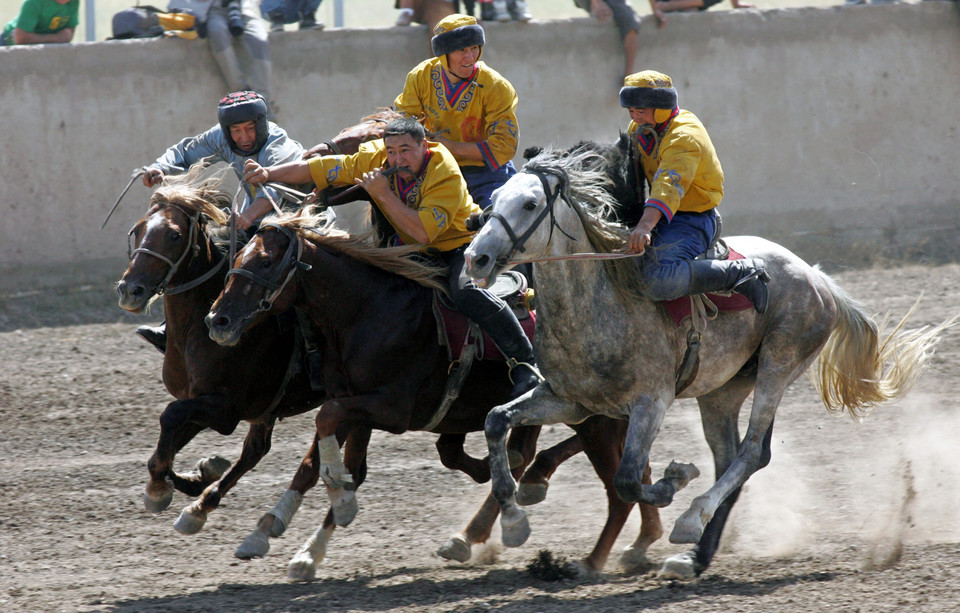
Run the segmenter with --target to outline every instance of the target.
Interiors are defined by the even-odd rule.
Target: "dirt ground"
[[[467,564],[448,563],[435,555],[436,548],[467,521],[489,489],[439,465],[431,434],[374,435],[368,479],[358,493],[360,513],[352,525],[336,532],[314,583],[286,582],[286,563],[323,518],[326,493],[311,491],[290,527],[265,558],[244,563],[232,556],[236,547],[283,492],[309,442],[313,412],[278,424],[271,454],[229,494],[198,536],[176,534],[171,524],[189,500],[178,492],[169,510],[155,516],[142,508],[147,461],[157,440],[159,414],[169,399],[160,381],[160,355],[132,334],[143,318],[126,315],[112,302],[111,289],[86,287],[50,295],[25,292],[0,299],[0,544],[0,611],[357,611],[370,612],[475,611],[535,612],[659,610],[706,613],[744,611],[954,612],[960,608],[960,421],[960,327],[947,332],[922,380],[903,401],[881,408],[860,423],[823,409],[805,378],[790,388],[777,415],[772,464],[749,480],[712,567],[696,582],[661,581],[652,574],[626,575],[617,567],[617,552],[635,538],[639,521],[634,512],[602,578],[551,582],[534,578],[525,567],[543,549],[570,560],[588,553],[604,520],[605,502],[601,486],[581,455],[559,469],[545,503],[529,508],[533,535],[524,547],[506,550],[493,543]],[[873,311],[904,315],[922,289],[926,295],[910,326],[938,323],[960,311],[960,265],[844,272],[833,276]],[[703,472],[662,514],[666,532],[692,498],[707,488],[712,469],[694,401],[681,401],[671,409],[652,454],[656,474],[672,459],[695,462]],[[229,437],[203,433],[178,458],[184,470],[205,454],[237,457],[244,427]],[[650,551],[657,562],[684,549],[662,538]],[[567,437],[568,430],[560,425],[544,432],[545,444]],[[474,434],[468,442],[475,454],[482,452],[482,437]]]

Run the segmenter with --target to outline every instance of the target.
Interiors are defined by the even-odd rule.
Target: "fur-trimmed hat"
[[[485,35],[483,29],[474,17],[461,14],[452,14],[439,21],[434,29],[434,35],[431,40],[431,46],[435,56],[444,56],[449,53],[472,46],[478,46],[482,47],[485,43]]]
[[[624,108],[647,108],[672,110],[678,106],[678,95],[669,76],[652,70],[647,70],[624,77],[624,84],[619,93],[620,106]]]

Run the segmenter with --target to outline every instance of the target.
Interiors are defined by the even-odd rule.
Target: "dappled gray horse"
[[[498,273],[522,259],[535,259],[538,318],[535,344],[538,364],[546,381],[523,396],[490,412],[485,427],[490,453],[493,493],[501,506],[502,541],[509,546],[520,546],[531,533],[525,512],[518,508],[504,444],[509,429],[520,425],[577,423],[596,413],[628,420],[627,441],[614,483],[622,499],[663,506],[697,473],[690,465],[671,465],[659,483],[643,485],[640,478],[667,408],[675,400],[676,372],[686,349],[686,327],[676,326],[660,305],[637,295],[640,286],[636,259],[591,260],[568,256],[591,251],[614,253],[624,248],[628,229],[605,221],[614,205],[601,158],[587,148],[569,152],[545,151],[493,194],[492,215],[466,251],[466,273],[483,283],[491,283]],[[670,536],[671,543],[694,543],[693,549],[665,560],[661,575],[695,577],[709,567],[731,508],[749,476],[770,462],[770,442],[775,413],[785,389],[817,360],[814,383],[826,408],[861,415],[864,409],[902,396],[917,379],[941,332],[954,321],[907,333],[898,326],[889,337],[833,279],[777,244],[755,237],[732,237],[725,241],[745,257],[761,257],[771,277],[769,307],[763,316],[751,309],[724,313],[708,324],[702,338],[699,372],[678,397],[698,399],[705,436],[714,456],[716,482],[679,517]],[[741,439],[737,420],[742,403],[754,392],[747,434]]]

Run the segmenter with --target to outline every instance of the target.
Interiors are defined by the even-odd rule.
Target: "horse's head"
[[[226,285],[214,303],[205,319],[210,338],[221,345],[230,346],[237,344],[245,331],[262,321],[268,313],[278,314],[291,308],[297,293],[296,284],[293,280],[297,270],[308,270],[309,266],[301,262],[302,242],[296,230],[280,223],[263,223],[255,235],[237,255],[232,268],[228,273]]]
[[[391,109],[382,109],[377,112],[366,117],[358,124],[344,129],[332,139],[332,143],[340,150],[335,153],[349,154],[356,153],[362,143],[382,138],[385,127],[389,121],[403,117],[403,114]]]
[[[555,207],[557,198],[563,187],[565,179],[562,174],[537,171],[523,171],[513,176],[493,193],[491,206],[482,216],[486,221],[465,252],[465,272],[482,286],[487,286],[493,283],[498,274],[521,259],[536,257],[545,253],[551,241],[555,224]],[[548,225],[541,223],[549,217],[551,221]]]

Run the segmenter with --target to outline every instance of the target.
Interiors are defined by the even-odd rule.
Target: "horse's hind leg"
[[[719,389],[698,398],[704,434],[713,455],[716,476],[723,475],[736,457],[740,443],[738,416],[742,405],[754,385],[754,377],[736,377]],[[722,502],[707,525],[699,541],[690,551],[667,558],[660,571],[661,577],[689,579],[698,576],[709,566],[717,550],[725,524],[740,492],[739,487]],[[769,443],[772,432],[772,423],[765,437],[763,466],[770,461]]]
[[[583,443],[577,434],[559,443],[548,449],[538,452],[533,462],[519,480],[517,494],[517,503],[523,506],[527,506],[539,503],[545,499],[549,485],[549,480],[560,464],[583,451]]]
[[[497,501],[491,494],[486,497],[481,507],[462,532],[451,537],[438,550],[438,555],[447,559],[466,563],[471,557],[473,544],[486,543],[490,536],[492,529],[500,510]],[[511,474],[513,478],[519,478],[531,462],[540,430],[539,426],[517,428],[511,432],[507,445],[512,459]]]
[[[243,475],[256,466],[259,462],[270,450],[274,421],[270,419],[268,423],[251,423],[244,441],[240,457],[234,465],[216,481],[209,485],[195,501],[183,509],[174,526],[177,531],[183,534],[196,534],[203,526],[209,513],[218,507],[222,498],[239,480]]]
[[[607,496],[608,508],[607,520],[594,549],[576,568],[583,574],[593,575],[601,571],[605,565],[611,550],[633,507],[633,503],[623,501],[618,495],[614,481],[621,458],[628,424],[624,421],[600,416],[596,416],[575,426],[586,453],[596,473],[604,484]],[[648,566],[645,554],[647,548],[663,534],[657,507],[641,505],[642,521],[641,532],[629,551],[622,558],[629,571]],[[649,464],[643,474],[645,484],[651,483]]]
[[[469,456],[464,449],[466,433],[460,433],[454,434],[446,433],[440,435],[436,442],[436,447],[442,463],[447,469],[458,470],[464,473],[477,483],[486,483],[490,478],[490,472],[488,458],[479,459]]]

